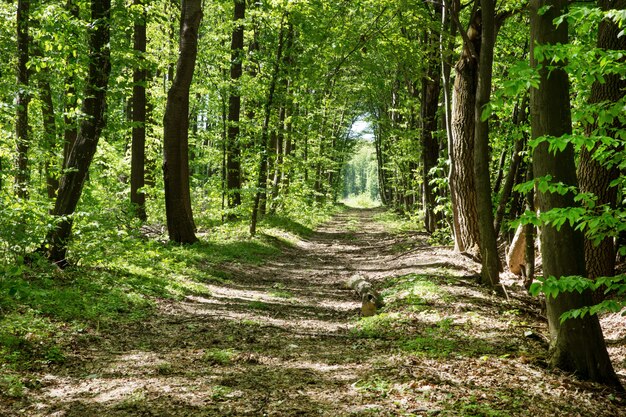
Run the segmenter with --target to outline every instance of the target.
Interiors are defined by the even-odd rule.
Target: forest
[[[0,2],[0,416],[354,415],[431,416],[626,415],[626,273],[626,152],[626,0],[17,0]]]

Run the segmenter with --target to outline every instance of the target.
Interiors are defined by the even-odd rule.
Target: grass
[[[210,295],[205,283],[227,283],[233,279],[232,272],[224,271],[224,264],[259,264],[280,253],[281,242],[262,233],[252,239],[248,234],[246,221],[214,225],[202,234],[200,241],[192,245],[181,245],[164,242],[162,235],[148,240],[137,232],[139,224],[130,221],[126,224],[119,224],[117,218],[81,218],[77,220],[74,239],[70,247],[72,266],[62,271],[42,259],[37,259],[26,265],[20,256],[0,258],[0,383],[0,391],[17,396],[21,393],[19,373],[39,369],[43,366],[62,364],[73,343],[79,339],[92,336],[112,326],[144,320],[155,311],[157,299],[181,299],[188,295]],[[282,216],[266,216],[259,230],[277,229],[301,237],[309,236],[318,224],[328,219],[333,212],[340,209],[326,206],[299,211],[292,219]],[[272,295],[279,298],[293,298],[292,294],[284,288],[276,288]],[[258,300],[250,303],[252,309],[268,309],[268,305]],[[167,373],[169,368],[165,367],[158,372]]]

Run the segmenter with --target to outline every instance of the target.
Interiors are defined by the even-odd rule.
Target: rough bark
[[[145,193],[139,190],[145,186],[145,151],[146,129],[146,91],[147,73],[144,62],[144,55],[146,51],[146,14],[143,10],[140,18],[135,22],[134,29],[134,49],[139,58],[139,63],[138,67],[134,69],[133,78],[132,121],[133,120],[131,154],[131,177],[130,181],[131,185],[130,199],[135,208],[137,217],[145,222],[147,218],[145,204]],[[144,5],[142,0],[134,0],[134,4],[140,7]]]
[[[585,146],[580,151],[580,163],[578,171],[578,178],[582,192],[590,192],[598,197],[597,204],[615,207],[617,200],[617,188],[609,186],[611,182],[618,177],[620,173],[617,167],[607,168],[592,156],[597,147],[590,152]],[[615,265],[615,250],[612,237],[608,237],[595,246],[591,240],[585,238],[585,255],[588,277],[592,278],[614,275]],[[589,104],[596,104],[604,102],[613,103],[622,99],[626,91],[626,82],[619,74],[606,74],[605,83],[593,82]],[[599,25],[598,32],[597,47],[606,50],[626,50],[626,36],[618,36],[621,30],[615,22],[605,19]],[[599,0],[598,4],[602,10],[626,8],[626,0],[611,1],[607,0]],[[616,120],[611,126],[602,126],[608,136],[614,136],[616,131],[623,128],[623,124]],[[599,127],[596,123],[585,126],[585,134],[592,135]]]
[[[29,177],[28,154],[30,144],[29,133],[28,110],[30,101],[29,84],[29,72],[27,66],[29,59],[29,30],[30,0],[18,0],[17,9],[17,53],[18,57],[17,68],[17,78],[16,121],[16,150],[17,158],[16,162],[15,191],[17,196],[21,198],[28,198],[28,185]]]
[[[480,15],[474,14],[467,36],[471,44],[470,48],[466,45],[461,57],[455,66],[455,78],[453,92],[451,124],[452,132],[451,161],[454,165],[450,173],[450,187],[452,203],[454,234],[455,238],[455,250],[468,253],[473,256],[479,256],[480,248],[480,236],[474,175],[474,152],[475,108],[478,68],[478,59],[467,49],[471,49],[479,55],[480,45]]]
[[[240,162],[241,152],[239,141],[240,129],[239,125],[240,119],[241,101],[239,81],[242,75],[242,66],[244,42],[244,29],[243,20],[245,17],[245,9],[246,5],[245,0],[235,0],[234,5],[234,15],[233,20],[235,24],[233,29],[231,43],[231,63],[230,70],[231,86],[229,100],[226,163],[226,183],[228,208],[231,209],[238,207],[241,203],[241,166]]]
[[[168,96],[164,119],[164,156],[163,169],[165,192],[166,213],[168,230],[170,240],[180,243],[192,243],[197,241],[191,206],[189,175],[188,139],[189,131],[189,93],[196,62],[198,42],[198,30],[202,17],[201,0],[183,0],[181,7],[180,37],[179,52],[175,75]]]
[[[560,315],[569,310],[589,305],[591,301],[591,293],[570,292],[547,298],[547,314],[551,338],[550,351],[550,365],[567,371],[574,372],[581,378],[609,384],[621,389],[620,383],[611,365],[597,315],[588,315],[583,318],[570,319],[560,324]],[[531,89],[531,125],[533,138],[549,135],[558,137],[571,132],[571,122],[568,75],[565,71],[551,62],[548,70],[549,58],[537,63],[534,52],[535,45],[566,44],[568,40],[566,21],[555,27],[552,21],[566,11],[567,0],[531,0],[531,66],[539,67],[540,81],[539,88]],[[577,275],[585,275],[583,236],[566,222],[559,230],[544,224],[541,230],[541,244],[544,275],[558,277]],[[551,175],[554,181],[560,181],[567,185],[576,185],[576,173],[574,163],[574,149],[570,144],[561,152],[549,152],[547,143],[543,142],[535,148],[533,155],[533,169],[535,178]],[[546,212],[554,208],[574,206],[573,195],[544,192],[538,194],[539,210]],[[546,13],[538,13],[543,6]]]
[[[431,60],[426,73],[422,80],[421,106],[420,115],[422,126],[420,136],[422,151],[422,199],[424,214],[424,223],[426,231],[431,233],[435,231],[441,218],[434,211],[436,204],[435,194],[430,183],[431,177],[428,172],[437,165],[439,154],[439,143],[434,134],[437,130],[437,115],[441,83],[441,66],[435,59],[436,49],[439,41],[438,36],[433,32],[429,32],[425,43],[431,50]],[[436,18],[441,14],[440,6],[435,6]]]
[[[480,238],[480,246],[482,263],[481,274],[482,283],[495,288],[499,283],[499,275],[500,263],[494,226],[490,176],[489,127],[488,120],[483,120],[482,113],[485,106],[489,103],[491,90],[493,56],[495,41],[495,0],[481,0],[482,28],[477,89],[474,116],[475,120],[474,161],[474,168]]]
[[[74,212],[81,195],[91,162],[95,153],[101,132],[105,124],[106,98],[107,88],[110,71],[110,52],[109,48],[110,28],[110,0],[91,0],[91,16],[93,24],[89,36],[89,62],[88,75],[81,112],[86,116],[81,120],[76,139],[64,164],[68,168],[63,174],[60,180],[58,193],[53,213],[58,219],[55,228],[50,231],[46,237],[44,245],[48,259],[62,267],[67,266],[66,255],[68,241],[71,235],[72,223],[71,216]]]

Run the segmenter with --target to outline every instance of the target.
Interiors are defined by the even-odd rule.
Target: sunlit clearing
[[[379,197],[378,174],[375,149],[372,143],[364,140],[360,140],[355,147],[354,153],[352,157],[344,166],[342,170],[343,181],[342,202],[350,207],[363,208],[368,208],[377,207],[381,205]]]

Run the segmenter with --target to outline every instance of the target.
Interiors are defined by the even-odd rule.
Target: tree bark
[[[451,168],[450,183],[455,241],[455,251],[464,252],[476,257],[480,256],[480,233],[478,225],[478,216],[474,170],[475,107],[478,69],[478,56],[473,56],[470,50],[475,51],[479,56],[480,46],[480,13],[474,13],[467,36],[472,45],[465,45],[462,55],[456,65],[455,70],[456,75],[454,83],[452,110],[452,131],[451,162],[455,166]]]
[[[607,168],[592,156],[599,146],[590,151],[585,147],[581,148],[578,175],[581,192],[590,192],[598,197],[597,205],[607,205],[614,208],[617,201],[617,188],[609,186],[611,182],[619,176],[620,172],[618,166]],[[615,265],[615,250],[612,237],[606,237],[596,247],[590,239],[585,239],[585,251],[586,267],[589,278],[594,278],[614,275]],[[606,74],[605,83],[593,82],[589,104],[596,104],[604,102],[615,103],[623,98],[626,90],[626,81],[618,74]],[[616,23],[608,19],[603,19],[599,25],[598,32],[597,47],[606,50],[626,50],[626,37],[619,35],[621,29]],[[585,125],[585,134],[591,136],[599,127],[609,136],[614,137],[616,131],[623,128],[623,124],[616,119],[610,126],[600,126],[596,123]],[[598,5],[602,10],[617,9],[623,10],[626,6],[626,0],[611,1],[607,0],[599,0]]]
[[[63,156],[63,169],[67,168],[66,164],[69,160],[69,155],[78,135],[78,125],[76,116],[73,116],[77,107],[77,101],[75,85],[76,83],[76,78],[73,74],[66,79],[66,89],[64,97],[64,109],[65,113],[64,118],[64,133]],[[71,16],[75,19],[79,19],[79,7],[75,2],[75,0],[68,0],[66,7]],[[70,65],[74,59],[71,55],[66,58],[67,65],[73,70]]]
[[[474,161],[474,170],[476,186],[481,256],[482,261],[481,276],[482,283],[495,288],[499,283],[499,273],[500,265],[494,225],[490,177],[489,127],[488,120],[483,120],[482,115],[483,110],[490,100],[492,74],[493,54],[495,42],[495,0],[481,0],[482,28],[476,101],[474,113],[475,120]]]
[[[189,125],[189,93],[196,62],[198,43],[198,31],[202,17],[201,0],[182,0],[181,9],[179,56],[176,67],[176,72],[168,96],[164,119],[164,156],[163,169],[165,192],[166,213],[169,239],[179,243],[193,243],[197,241],[191,206],[189,178],[189,151],[188,147]]]
[[[110,71],[110,52],[109,48],[110,28],[110,0],[91,0],[91,16],[93,24],[89,36],[89,65],[87,82],[81,111],[85,116],[81,121],[76,139],[63,166],[68,168],[63,174],[60,181],[58,193],[53,213],[58,219],[55,227],[47,234],[44,245],[48,259],[62,267],[67,266],[66,255],[68,241],[71,235],[72,221],[71,216],[74,212],[81,195],[91,162],[95,153],[101,132],[105,124],[106,98],[107,88]]]
[[[539,88],[531,88],[531,116],[532,138],[548,135],[558,137],[572,132],[569,93],[568,74],[548,57],[538,62],[534,53],[536,45],[564,44],[568,42],[568,27],[566,20],[557,27],[552,21],[566,11],[568,0],[530,0],[531,20],[531,66],[539,69],[540,79]],[[565,311],[590,305],[591,293],[566,292],[547,299],[547,314],[551,338],[550,353],[550,365],[576,374],[581,378],[609,384],[622,389],[611,364],[597,316],[588,314],[583,318],[569,319],[560,324],[560,317]],[[566,222],[559,230],[549,225],[543,225],[541,231],[541,243],[544,277],[585,276],[583,236]],[[548,144],[544,141],[535,148],[533,155],[533,169],[535,178],[551,175],[553,181],[575,186],[577,181],[574,163],[574,149],[570,143],[562,152],[549,152]],[[574,206],[572,193],[562,194],[539,191],[538,199],[540,212],[546,212],[554,208]]]
[[[242,75],[242,67],[244,40],[244,31],[243,20],[245,17],[245,9],[246,5],[245,0],[234,0],[234,15],[233,20],[235,25],[232,33],[231,50],[231,60],[230,75],[231,81],[229,101],[226,162],[227,194],[228,209],[233,209],[241,205],[241,162],[240,164],[241,152],[239,141],[240,129],[239,125],[240,119],[241,101],[239,81]],[[234,218],[233,214],[227,217]]]
[[[28,110],[30,101],[29,82],[29,72],[27,66],[29,59],[29,38],[30,0],[18,0],[17,11],[17,53],[18,57],[17,68],[17,79],[16,124],[17,158],[16,162],[15,189],[16,195],[20,198],[28,199],[29,166],[28,165],[28,154],[30,143],[29,133]]]
[[[441,217],[435,214],[434,209],[436,205],[435,196],[430,181],[430,170],[437,166],[439,154],[439,144],[437,138],[433,135],[437,130],[437,115],[441,83],[441,67],[436,58],[436,48],[440,38],[433,32],[429,32],[426,36],[425,46],[432,49],[431,60],[426,73],[422,80],[421,108],[420,113],[422,124],[420,139],[422,150],[422,199],[424,214],[424,223],[426,231],[433,233],[437,228]],[[441,16],[441,6],[435,6],[435,16]]]
[[[133,123],[132,134],[131,157],[131,187],[130,198],[131,202],[135,207],[137,217],[143,221],[147,220],[145,204],[145,195],[142,189],[145,185],[145,151],[146,129],[146,92],[147,72],[145,65],[146,39],[146,23],[147,15],[144,9],[137,19],[134,26],[134,49],[138,57],[139,62],[133,73],[133,80],[132,119]],[[134,0],[135,5],[143,8],[143,0]]]

